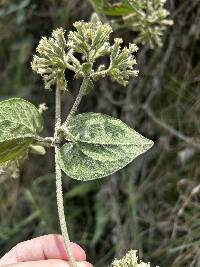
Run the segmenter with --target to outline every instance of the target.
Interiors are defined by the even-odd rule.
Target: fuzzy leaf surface
[[[66,144],[60,149],[58,161],[63,171],[72,178],[85,181],[104,177],[113,173],[125,166],[138,156],[152,147],[153,143],[152,141],[144,137],[129,127],[120,120],[109,116],[97,113],[85,113],[75,116],[67,125],[63,125],[63,128],[66,134],[66,139],[71,142]]]
[[[43,128],[43,120],[41,115],[35,106],[27,101],[19,98],[14,98],[0,102],[0,142],[22,138],[36,137],[42,130]]]
[[[152,141],[144,137],[140,134],[128,126],[120,120],[110,116],[104,114],[98,113],[94,113],[90,112],[88,113],[84,113],[77,115],[71,120],[69,124],[65,125],[65,123],[62,127],[66,134],[66,136],[69,134],[73,136],[73,137],[77,142],[81,142],[93,144],[110,145],[134,145],[143,147],[147,149],[154,144]]]
[[[58,161],[62,170],[70,177],[74,179],[85,181],[101,178],[102,178],[111,174],[122,168],[132,161],[132,158],[127,157],[119,160],[109,161],[104,161],[96,160],[84,154],[75,144],[71,143],[67,143],[61,147],[59,152]],[[101,153],[101,151],[98,152]]]

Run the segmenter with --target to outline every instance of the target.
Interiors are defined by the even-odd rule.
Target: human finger
[[[36,261],[50,259],[56,259],[67,260],[69,259],[66,253],[63,237],[59,235],[50,234],[50,235],[43,236],[27,241],[18,244],[13,248],[4,256],[0,260],[0,266],[22,262],[31,261]],[[74,243],[71,243],[71,247],[76,261],[86,261],[86,255],[83,249],[78,245]]]

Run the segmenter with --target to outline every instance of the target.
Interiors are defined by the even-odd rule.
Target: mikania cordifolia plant
[[[40,105],[39,109],[27,101],[19,98],[14,98],[0,102],[0,163],[5,164],[11,161],[20,159],[31,150],[44,154],[44,147],[53,148],[55,152],[55,168],[57,200],[58,211],[61,229],[71,266],[75,267],[76,263],[72,254],[65,218],[64,211],[62,187],[62,171],[70,177],[78,180],[85,181],[104,177],[113,173],[122,168],[138,156],[152,147],[153,142],[144,137],[132,129],[120,120],[103,114],[90,112],[76,115],[78,107],[81,101],[82,97],[87,95],[94,87],[94,82],[107,76],[113,80],[124,86],[126,86],[130,77],[136,77],[139,72],[133,68],[136,64],[135,53],[139,49],[135,44],[131,44],[127,47],[122,48],[123,42],[121,38],[115,38],[113,44],[110,44],[110,36],[112,29],[110,25],[101,23],[95,15],[92,22],[87,23],[82,21],[74,23],[75,31],[69,32],[66,42],[65,36],[65,32],[62,28],[54,30],[51,38],[42,37],[36,50],[38,54],[33,57],[31,65],[33,70],[43,77],[45,88],[51,91],[55,89],[55,128],[53,137],[40,137],[43,127],[42,109],[46,109],[44,105]],[[61,98],[67,89],[68,85],[65,75],[67,70],[73,71],[75,79],[83,79],[79,92],[73,105],[67,117],[63,122],[61,119]],[[113,262],[113,266],[128,266],[132,267],[137,266],[150,266],[137,264],[137,256],[132,263],[123,265],[123,260]],[[110,61],[108,68],[103,63],[96,67],[96,60],[104,56],[109,57]],[[82,55],[79,60],[78,54]]]

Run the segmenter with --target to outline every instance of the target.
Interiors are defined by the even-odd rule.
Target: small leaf
[[[30,152],[34,154],[41,155],[45,155],[46,153],[46,151],[44,147],[40,145],[30,145]]]
[[[82,66],[82,71],[87,77],[89,75],[92,69],[92,64],[90,63],[83,63]]]
[[[63,129],[66,135],[66,139],[71,142],[66,144],[60,149],[59,154],[58,161],[62,170],[69,176],[75,179],[87,181],[88,180],[100,178],[111,174],[124,167],[125,166],[138,156],[152,147],[153,142],[144,137],[129,127],[124,123],[121,120],[110,117],[111,116],[95,113],[86,113],[84,114],[80,114],[74,117],[67,125],[63,125],[62,129]]]
[[[104,9],[105,14],[108,16],[124,16],[130,14],[132,11],[132,9],[128,7],[124,6],[120,6],[118,7],[109,7]]]
[[[25,139],[20,139],[7,141],[0,143],[0,163],[6,162],[7,161],[12,160],[16,158],[25,154],[28,149],[29,145],[31,144],[32,140],[31,138],[27,138]]]
[[[0,102],[0,142],[22,138],[36,137],[42,130],[43,128],[43,120],[41,115],[36,107],[32,104],[25,100],[17,98],[10,99]]]

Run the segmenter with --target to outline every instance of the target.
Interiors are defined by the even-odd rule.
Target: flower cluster
[[[90,72],[92,80],[97,80],[107,75],[110,76],[113,81],[115,81],[124,86],[126,86],[129,78],[132,76],[138,76],[138,71],[133,69],[133,65],[137,64],[135,58],[134,53],[137,52],[138,48],[135,44],[129,44],[129,47],[120,48],[123,42],[122,38],[114,38],[114,45],[111,45],[109,41],[112,28],[107,24],[102,24],[97,18],[96,21],[87,23],[83,22],[78,22],[74,23],[76,31],[69,33],[68,39],[67,46],[74,51],[83,55],[87,63],[83,63],[80,69],[80,63],[74,56],[73,58],[69,55],[71,59],[71,63],[75,68],[81,70],[77,73],[84,75],[88,75]],[[106,69],[105,65],[100,65],[95,72],[92,66],[96,59],[106,55],[110,56],[110,66]]]
[[[130,250],[122,259],[118,260],[117,259],[113,261],[112,265],[110,266],[113,267],[150,267],[150,263],[146,263],[142,262],[143,261],[138,262],[138,258],[136,254],[138,252],[134,250]]]
[[[124,86],[126,86],[130,77],[138,75],[138,71],[134,70],[133,68],[136,63],[134,54],[138,49],[135,44],[129,44],[129,47],[121,47],[123,42],[121,38],[116,38],[113,45],[110,44],[110,35],[112,32],[112,27],[108,24],[103,24],[96,16],[94,21],[88,22],[79,21],[74,23],[75,31],[71,31],[69,32],[67,41],[65,41],[63,29],[53,30],[52,37],[48,39],[44,36],[40,41],[36,51],[40,54],[34,56],[31,68],[43,77],[46,89],[51,89],[54,84],[59,82],[59,85],[62,90],[66,90],[65,70],[68,69],[72,70],[75,74],[75,78],[88,77],[93,88],[92,80],[95,81],[107,75],[113,80]],[[102,56],[109,56],[110,64],[107,69],[104,65],[94,66],[95,61]],[[82,55],[82,61],[77,55],[77,53]]]
[[[102,24],[101,21],[93,22],[89,22],[87,23],[83,21],[79,21],[74,23],[74,27],[75,27],[77,31],[73,31],[69,32],[67,46],[72,49],[76,52],[83,54],[88,62],[94,62],[95,60],[96,59],[109,53],[110,49],[109,38],[112,31],[111,25],[107,24]]]
[[[110,62],[110,69],[108,73],[112,80],[116,81],[120,84],[124,86],[126,86],[130,77],[133,76],[137,76],[138,74],[138,70],[133,70],[133,66],[137,64],[134,54],[134,53],[138,51],[138,47],[134,44],[129,44],[129,47],[125,47],[121,50],[121,45],[123,41],[123,40],[119,38],[115,38],[117,39],[114,39],[114,44],[111,49]]]
[[[31,64],[33,70],[42,76],[45,84],[45,88],[50,90],[54,84],[58,81],[60,82],[60,86],[64,91],[66,88],[67,84],[64,76],[64,72],[66,67],[65,61],[66,55],[65,53],[66,43],[64,35],[65,31],[61,28],[54,30],[52,34],[52,37],[48,39],[46,37],[42,37],[36,50],[37,51],[39,55],[35,55]]]
[[[170,13],[164,8],[165,3],[166,5],[166,0],[128,0],[130,5],[133,9],[133,14],[128,15],[123,17],[125,24],[134,31],[138,32],[138,37],[136,41],[143,44],[149,44],[152,49],[156,46],[162,46],[162,40],[161,38],[164,32],[167,28],[167,26],[172,25],[174,21],[167,19],[167,18]]]
[[[162,36],[169,26],[173,24],[173,20],[167,19],[170,13],[165,7],[167,0],[125,0],[111,1],[113,0],[102,1],[99,5],[99,1],[91,0],[93,6],[96,11],[97,9],[100,14],[102,19],[106,21],[110,20],[111,25],[116,29],[129,29],[137,34],[137,43],[148,45],[152,48],[154,48],[158,46],[162,46]]]

